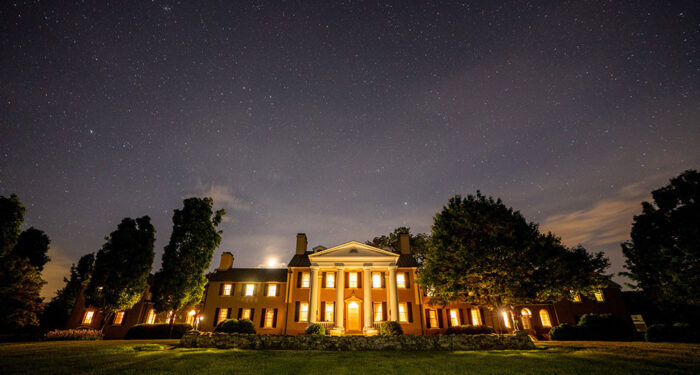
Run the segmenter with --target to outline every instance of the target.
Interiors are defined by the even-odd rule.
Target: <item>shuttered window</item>
[[[309,306],[307,302],[301,302],[300,304],[299,317],[299,321],[304,322],[308,322]]]
[[[428,316],[429,328],[436,328],[438,327],[437,314],[435,310],[428,310]]]

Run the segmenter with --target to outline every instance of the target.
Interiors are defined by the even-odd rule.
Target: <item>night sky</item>
[[[214,255],[213,267],[224,250],[233,251],[238,267],[256,267],[272,259],[286,264],[294,250],[296,232],[306,232],[311,246],[331,246],[351,240],[363,241],[405,225],[417,232],[429,232],[433,215],[455,194],[483,193],[496,196],[571,245],[582,243],[590,250],[604,250],[612,260],[611,273],[623,270],[619,243],[628,237],[632,218],[651,191],[686,169],[700,167],[700,7],[696,1],[411,2],[313,2],[209,1],[198,2],[155,1],[21,2],[1,2],[0,29],[0,195],[18,194],[27,209],[25,225],[45,230],[52,241],[43,296],[51,296],[80,255],[97,250],[123,217],[150,215],[157,230],[155,271],[170,234],[172,212],[187,196],[213,196],[216,206],[227,209],[222,245]]]

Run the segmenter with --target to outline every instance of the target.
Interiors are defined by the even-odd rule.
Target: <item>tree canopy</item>
[[[164,249],[161,270],[156,273],[152,289],[154,302],[154,306],[158,312],[177,311],[184,307],[195,305],[201,301],[207,281],[205,273],[211,262],[214,250],[218,247],[221,241],[221,231],[217,231],[216,227],[220,224],[225,211],[221,210],[213,212],[213,200],[209,198],[189,198],[184,200],[184,205],[182,209],[175,209],[173,217],[173,228],[169,243]],[[171,318],[174,319],[174,313]]]
[[[39,271],[43,270],[44,266],[50,259],[47,254],[49,248],[50,240],[46,234],[42,231],[32,227],[22,232],[18,238],[18,240],[12,252],[15,256],[26,259],[32,267],[36,267]]]
[[[602,273],[608,266],[608,261],[602,253],[590,254],[581,246],[569,249],[562,245],[560,239],[550,233],[542,234],[536,224],[528,222],[519,212],[505,206],[501,201],[477,193],[463,198],[458,195],[452,198],[434,218],[431,237],[427,244],[422,265],[418,275],[418,283],[431,293],[433,303],[445,304],[457,300],[494,307],[537,302],[552,302],[570,296],[572,290],[590,296],[597,289],[606,285],[609,278]]]
[[[622,274],[628,277],[635,283],[634,287],[642,289],[654,302],[662,304],[684,304],[700,307],[700,173],[694,170],[688,170],[671,180],[669,184],[652,192],[653,202],[642,202],[642,214],[634,217],[631,233],[631,240],[622,244],[622,251],[626,258],[625,268],[629,271]]]
[[[41,326],[45,329],[63,329],[68,320],[70,314],[83,287],[89,279],[93,269],[95,257],[93,253],[89,253],[80,258],[77,265],[73,264],[70,270],[70,278],[64,278],[65,286],[57,291],[55,295],[46,306],[41,318]]]

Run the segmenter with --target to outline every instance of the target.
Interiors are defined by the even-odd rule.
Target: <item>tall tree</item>
[[[39,271],[43,271],[44,266],[50,259],[47,254],[49,248],[50,240],[48,236],[43,231],[30,227],[30,228],[22,232],[18,238],[18,240],[12,252],[16,257],[27,259],[30,265],[37,268]]]
[[[536,224],[527,222],[519,212],[505,206],[501,201],[477,193],[464,198],[458,195],[450,199],[448,205],[435,215],[431,237],[426,248],[424,261],[418,275],[418,283],[433,293],[432,301],[443,304],[458,300],[493,307],[539,302],[552,302],[569,296],[572,290],[591,296],[596,289],[605,285],[609,278],[602,273],[609,265],[602,253],[590,254],[580,246],[569,250],[561,244],[560,239],[551,234],[541,234]]]
[[[21,228],[24,218],[25,209],[16,195],[12,194],[9,198],[0,195],[0,260],[11,253],[15,246],[21,233]]]
[[[700,306],[700,173],[694,170],[688,170],[670,180],[670,184],[652,192],[653,202],[642,202],[642,214],[634,217],[631,233],[631,240],[622,244],[622,251],[626,258],[625,268],[629,271],[622,274],[636,282],[633,286],[642,289],[652,301],[661,304]]]
[[[84,293],[87,304],[101,309],[103,314],[102,326],[109,320],[114,312],[128,309],[138,302],[148,285],[148,281],[154,257],[155,229],[147,215],[136,219],[124,218],[115,230],[106,238],[106,242],[97,253],[94,265],[94,269]]]
[[[211,262],[214,250],[218,247],[221,241],[221,231],[217,231],[216,227],[220,224],[225,211],[221,210],[213,212],[213,200],[209,198],[189,198],[184,200],[184,209],[175,209],[173,217],[173,228],[169,243],[164,249],[162,260],[162,269],[155,274],[152,290],[155,309],[160,312],[173,311],[170,322],[172,326],[177,311],[185,307],[193,306],[201,301],[207,280],[204,274]]]
[[[41,326],[45,329],[60,329],[64,328],[79,295],[83,287],[89,279],[93,269],[95,257],[93,253],[84,255],[80,258],[77,265],[73,264],[70,270],[70,278],[64,278],[65,286],[57,291],[56,294],[46,306],[44,312],[41,317]]]
[[[409,243],[413,254],[420,260],[422,259],[422,255],[426,246],[429,236],[424,233],[420,233],[413,235],[409,227],[402,227],[397,228],[392,232],[387,235],[383,235],[375,237],[371,240],[365,242],[366,244],[391,251],[396,253],[400,253],[399,234],[409,234]]]

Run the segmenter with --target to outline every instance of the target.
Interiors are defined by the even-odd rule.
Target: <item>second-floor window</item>
[[[223,289],[222,294],[226,296],[230,296],[232,292],[232,284],[224,284],[224,285]]]
[[[303,272],[301,276],[301,287],[304,288],[309,288],[310,286],[310,274],[307,272]]]
[[[396,275],[397,279],[397,287],[400,288],[406,288],[406,283],[405,274],[401,273],[400,273]]]
[[[254,294],[255,285],[253,284],[245,284],[245,291],[244,295],[247,296],[253,296]]]
[[[372,274],[372,287],[375,288],[381,288],[382,286],[382,278],[381,273],[377,272],[376,272]]]
[[[326,287],[329,288],[334,288],[335,286],[335,273],[331,272],[327,272],[329,273],[326,273]]]
[[[277,292],[277,285],[275,284],[270,284],[268,287],[267,296],[276,296]]]
[[[351,272],[347,275],[349,276],[348,284],[349,288],[357,288],[358,286],[358,276],[357,272]]]

